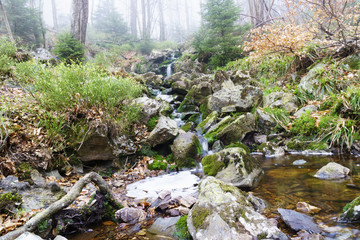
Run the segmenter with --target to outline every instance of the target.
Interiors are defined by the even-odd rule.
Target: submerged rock
[[[115,212],[115,218],[123,222],[132,224],[140,222],[146,219],[146,212],[140,209],[126,207],[119,210]]]
[[[150,134],[147,140],[148,143],[153,147],[158,145],[169,141],[173,139],[178,135],[179,131],[179,129],[176,122],[170,118],[164,116],[160,116],[160,117],[157,124],[153,130]]]
[[[317,172],[314,176],[321,179],[341,179],[347,177],[350,172],[350,169],[343,166],[339,164],[334,162],[330,162],[319,170]]]
[[[212,177],[208,177],[200,183],[199,188],[200,192],[198,201],[191,210],[187,219],[187,223],[189,231],[194,240],[201,240],[205,239],[212,240],[225,239],[223,240],[238,239],[256,239],[260,238],[275,239],[288,239],[285,234],[280,231],[277,227],[273,225],[263,216],[255,210],[252,204],[247,198],[247,194],[232,185],[223,182]]]
[[[320,212],[321,210],[320,208],[313,206],[305,202],[298,202],[296,205],[296,209],[299,211],[304,212],[302,213],[314,214]]]
[[[175,162],[179,168],[186,167],[191,167],[195,166],[195,161],[200,158],[201,151],[201,147],[200,142],[195,133],[189,132],[185,133],[183,133],[178,136],[174,141],[173,145],[171,147],[172,152],[175,160]]]
[[[287,225],[293,230],[296,231],[304,230],[312,234],[313,233],[320,233],[321,231],[320,229],[314,221],[313,218],[307,215],[291,210],[279,208],[278,211],[279,212],[281,217],[286,224]]]
[[[173,237],[175,232],[176,232],[176,224],[177,222],[180,218],[180,216],[176,217],[163,218],[161,217],[157,219],[156,220],[148,230],[148,232],[152,233],[152,234],[164,236]]]
[[[244,149],[240,148],[228,148],[216,153],[207,156],[202,159],[203,170],[206,175],[213,176],[225,182],[230,183],[237,187],[254,187],[257,183],[261,175],[262,171],[258,162],[258,160],[249,155]]]

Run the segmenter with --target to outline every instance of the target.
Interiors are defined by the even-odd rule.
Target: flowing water
[[[297,202],[305,202],[323,209],[315,217],[316,221],[332,226],[342,226],[337,223],[337,218],[341,213],[344,206],[351,201],[360,195],[360,190],[355,188],[348,187],[347,184],[352,184],[360,187],[360,178],[359,174],[360,166],[360,157],[348,155],[330,156],[288,155],[272,158],[266,158],[255,154],[254,157],[259,159],[264,170],[264,175],[259,185],[252,190],[256,196],[260,197],[268,203],[268,209],[263,213],[269,217],[277,217],[277,208],[296,209]],[[128,196],[138,199],[145,198],[155,198],[160,190],[170,190],[175,195],[186,195],[197,191],[196,184],[201,180],[190,172],[192,171],[185,171],[178,173],[174,173],[153,178],[145,179],[127,186]],[[313,177],[316,171],[329,162],[337,162],[351,169],[352,175],[347,179],[334,181],[323,180]],[[96,238],[68,238],[73,240],[88,239],[109,239],[110,232],[116,231],[115,227],[106,227],[102,226],[95,229],[98,234]],[[152,89],[157,98],[169,102],[174,108],[174,96],[171,95],[171,89],[165,89],[162,91],[156,89]],[[203,149],[203,157],[212,153],[207,141],[200,132],[196,132]],[[177,112],[175,107],[172,116],[180,128],[185,123],[181,118],[182,114]],[[172,75],[172,63],[167,66],[167,77]],[[301,160],[304,164],[296,166],[297,160]],[[358,227],[350,226],[354,228]]]

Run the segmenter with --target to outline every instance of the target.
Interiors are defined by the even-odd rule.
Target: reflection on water
[[[360,190],[349,188],[345,184],[354,184],[360,186],[360,179],[358,174],[360,159],[353,156],[346,155],[340,156],[312,156],[291,155],[278,158],[264,159],[262,165],[265,173],[261,183],[254,191],[255,195],[267,201],[270,205],[270,212],[276,212],[277,208],[295,209],[297,202],[303,201],[315,206],[319,207],[323,210],[317,215],[324,221],[328,223],[335,223],[336,219],[333,217],[339,215],[346,204],[355,198],[360,195]],[[331,161],[336,162],[351,169],[352,173],[351,177],[347,179],[334,181],[324,180],[318,179],[313,176],[317,170]],[[306,161],[305,165],[297,166],[293,165],[293,161],[302,159]]]

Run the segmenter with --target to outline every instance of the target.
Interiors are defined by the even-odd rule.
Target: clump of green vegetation
[[[45,219],[44,221],[39,224],[37,229],[39,233],[42,233],[48,230],[50,226],[50,221],[49,219]]]
[[[85,49],[82,43],[74,38],[73,37],[70,33],[66,33],[59,35],[57,41],[56,46],[55,44],[54,54],[62,60],[68,63],[79,63],[83,61],[84,59]]]
[[[152,157],[156,155],[157,154],[156,151],[152,150],[150,145],[149,144],[145,144],[143,145],[142,146],[140,152],[139,150],[139,155],[144,156]]]
[[[152,170],[166,170],[169,164],[173,162],[173,155],[171,154],[164,158],[164,157],[160,155],[156,155],[152,158],[154,158],[154,161],[150,164],[148,166],[149,169]]]
[[[304,136],[313,136],[317,134],[318,132],[318,128],[316,125],[316,119],[309,114],[311,113],[308,113],[303,115],[294,121],[292,125],[290,130],[292,133]]]
[[[177,221],[176,226],[176,233],[175,231],[174,236],[178,238],[180,240],[191,240],[192,238],[188,230],[187,223],[187,215],[183,216]]]
[[[194,124],[192,122],[188,122],[184,124],[184,125],[180,128],[186,132],[190,131]]]
[[[16,194],[8,193],[2,193],[4,194],[0,194],[0,213],[10,214],[14,213],[14,211],[20,207],[22,202],[22,198],[19,194],[15,193]]]
[[[195,205],[193,208],[192,213],[192,221],[194,226],[196,230],[203,226],[204,222],[206,219],[211,213],[212,212],[208,209],[203,207],[199,207]]]
[[[33,182],[33,180],[31,178],[31,172],[33,169],[33,167],[28,163],[23,162],[18,166],[16,168],[18,175],[19,180],[24,181],[26,181],[30,183],[31,185]]]
[[[151,117],[148,122],[147,125],[149,131],[152,131],[155,127],[159,118],[159,116],[157,115],[152,117]]]
[[[360,197],[358,197],[351,202],[345,205],[343,209],[343,213],[344,213],[340,218],[347,221],[352,219],[354,216],[354,208],[359,205],[360,205]]]
[[[239,142],[235,142],[230,144],[224,147],[226,148],[224,149],[238,147],[243,149],[247,152],[245,153],[249,153],[251,152],[249,148],[249,147],[242,143],[243,142],[237,141]]]
[[[272,108],[268,107],[263,110],[267,113],[275,120],[277,124],[276,129],[286,129],[286,127],[290,122],[289,116],[289,112],[284,109],[280,108]]]

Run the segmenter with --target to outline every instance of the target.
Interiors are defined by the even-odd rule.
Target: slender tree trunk
[[[59,29],[58,28],[57,13],[56,5],[56,1],[54,0],[52,0],[52,5],[53,21],[53,25],[55,30]]]
[[[161,0],[158,1],[159,11],[159,15],[160,31],[160,36],[159,40],[161,41],[165,41],[166,40],[165,31],[165,23],[164,18],[163,5],[163,1]]]
[[[189,13],[188,0],[185,0],[185,12],[186,22],[186,26],[187,34],[190,34],[191,30],[190,27],[190,18]]]
[[[147,0],[147,18],[146,31],[147,39],[150,39],[151,37],[151,26],[152,28],[151,18],[152,14],[151,13],[151,0]]]
[[[137,37],[137,0],[130,0],[130,23],[131,33],[133,36]]]
[[[147,38],[146,33],[147,33],[146,14],[146,5],[145,0],[141,0],[142,6],[142,39],[146,39]]]
[[[9,37],[12,42],[15,42],[10,26],[8,21],[6,12],[4,8],[1,0],[0,1],[0,6],[3,17],[5,24],[8,34]]]
[[[87,27],[88,19],[89,8],[89,4],[88,0],[73,0],[72,5],[72,18],[71,31],[75,39],[76,39],[82,42],[81,43],[85,44]]]

